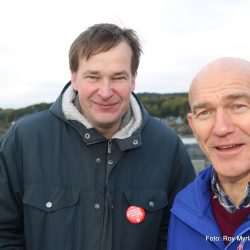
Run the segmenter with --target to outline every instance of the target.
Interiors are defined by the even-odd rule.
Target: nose
[[[215,117],[214,125],[213,130],[214,135],[221,137],[225,136],[228,134],[232,133],[234,130],[234,125],[232,117],[224,110],[217,110]]]
[[[113,95],[113,91],[112,86],[109,80],[103,80],[100,84],[98,90],[98,94],[103,100],[107,100],[108,99]]]

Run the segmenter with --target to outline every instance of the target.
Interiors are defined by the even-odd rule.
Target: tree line
[[[181,117],[186,121],[186,115],[189,111],[189,107],[187,93],[160,94],[158,93],[139,93],[137,95],[149,113],[153,116],[164,119],[170,116],[177,117]],[[22,117],[29,114],[36,112],[42,111],[48,109],[51,105],[51,103],[41,103],[39,104],[31,105],[27,107],[16,109],[0,109],[0,136],[10,127],[12,123],[13,123]]]
[[[189,111],[188,97],[187,93],[177,93],[169,94],[147,93],[141,93],[137,95],[141,101],[152,116],[158,117],[161,118],[165,118],[169,116],[180,117],[184,118],[182,119],[186,119],[186,115]]]

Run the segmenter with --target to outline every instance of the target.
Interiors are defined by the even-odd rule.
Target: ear
[[[192,121],[193,123],[193,118],[192,113],[188,113],[187,116],[187,118],[189,125],[191,128],[192,130],[192,124],[193,126]]]
[[[131,91],[132,93],[135,89],[135,85],[136,75],[134,75],[133,77],[132,75],[131,84]]]
[[[187,115],[187,119],[190,127],[191,128],[194,135],[195,136],[196,136],[194,131],[193,124],[193,120],[194,118],[192,113],[188,113]]]
[[[78,91],[78,86],[76,78],[76,72],[71,72],[71,82],[72,88],[76,91]]]

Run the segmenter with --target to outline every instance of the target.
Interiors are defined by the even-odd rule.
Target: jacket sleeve
[[[18,168],[18,163],[20,164],[17,154],[17,149],[15,146],[15,138],[12,129],[0,140],[0,249],[24,250],[23,223],[22,214],[22,210],[21,179],[20,172]]]
[[[167,242],[168,230],[170,214],[170,210],[173,204],[174,199],[177,193],[181,190],[187,185],[194,180],[196,175],[191,161],[183,143],[179,138],[177,145],[175,149],[175,155],[173,159],[172,165],[172,169],[170,178],[171,180],[167,191],[168,193],[168,205],[163,215],[160,233],[157,248],[157,250],[167,250]]]

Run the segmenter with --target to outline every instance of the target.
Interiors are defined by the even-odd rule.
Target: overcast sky
[[[196,72],[210,61],[222,56],[242,57],[250,61],[250,34],[249,30],[250,18],[250,0],[244,0],[119,0],[33,0],[0,0],[0,108],[18,108],[41,102],[53,102],[57,97],[63,87],[70,79],[70,73],[68,63],[68,50],[73,40],[84,30],[95,23],[108,22],[136,30],[142,42],[144,51],[138,73],[136,92],[157,92],[162,93],[187,92],[190,81]]]

